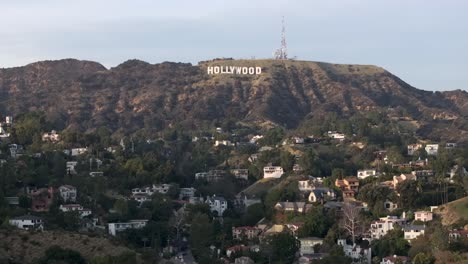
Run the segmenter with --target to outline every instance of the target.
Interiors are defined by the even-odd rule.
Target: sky
[[[152,63],[168,61],[197,63],[199,61],[222,57],[243,58],[271,58],[274,51],[280,46],[281,28],[281,17],[285,16],[287,41],[289,54],[301,60],[351,64],[370,64],[382,67],[419,89],[430,90],[468,90],[468,1],[462,0],[252,0],[233,0],[229,1],[213,0],[88,0],[72,1],[54,0],[0,0],[0,68],[20,66],[37,61],[70,58],[97,61],[110,69],[129,59],[138,59]]]

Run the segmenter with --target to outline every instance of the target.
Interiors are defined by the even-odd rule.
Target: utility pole
[[[288,58],[287,46],[286,41],[286,36],[285,31],[286,33],[285,26],[285,22],[284,17],[283,15],[282,21],[282,25],[281,42],[281,46],[274,54],[276,60],[287,60]]]

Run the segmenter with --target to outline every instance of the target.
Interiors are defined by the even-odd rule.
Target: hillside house
[[[54,193],[54,189],[51,187],[47,188],[41,188],[36,190],[32,190],[29,194],[30,196],[32,201],[31,210],[35,212],[47,212],[53,202]]]
[[[345,134],[337,132],[338,131],[328,131],[327,136],[328,134],[328,137],[341,141],[343,141],[345,138]]]
[[[65,203],[70,202],[76,202],[77,194],[77,190],[74,186],[68,185],[63,185],[58,188],[58,190],[60,195],[62,199]]]
[[[364,260],[368,262],[362,262],[365,263],[372,263],[371,260],[372,256],[371,252],[371,248],[362,248],[358,245],[348,245],[345,239],[339,239],[337,243],[338,245],[342,246],[345,255],[353,259],[354,262],[360,263],[360,261],[364,259]]]
[[[319,187],[321,188],[316,188],[309,193],[308,200],[310,202],[324,202],[328,200],[332,200],[336,199],[336,195],[335,191],[329,188],[323,187]]]
[[[238,193],[240,194],[237,194],[234,201],[234,205],[238,208],[245,209],[250,206],[254,204],[262,203],[261,199],[253,195],[247,195],[243,193]]]
[[[392,255],[394,256],[390,256],[384,257],[380,263],[381,264],[407,264],[411,263],[410,260],[410,258],[406,256],[402,256]]]
[[[358,170],[357,174],[357,178],[360,179],[365,179],[369,177],[378,177],[377,171],[374,169],[368,169],[364,170]]]
[[[315,185],[310,181],[308,180],[301,180],[303,181],[298,181],[298,187],[299,191],[304,192],[310,192],[315,189]]]
[[[343,194],[343,198],[350,198],[350,199],[354,198],[358,190],[359,186],[359,180],[355,177],[349,177],[342,180],[336,179],[335,184],[335,186],[342,190]]]
[[[450,230],[448,235],[449,237],[449,241],[452,242],[462,239],[467,239],[468,241],[468,228],[467,230],[461,229],[457,230]]]
[[[129,229],[140,229],[145,227],[148,221],[149,220],[130,220],[129,222],[109,223],[108,224],[108,231],[110,235],[115,236],[119,232]]]
[[[391,200],[386,200],[384,203],[384,207],[387,211],[392,212],[394,210],[398,208],[398,204],[395,202],[389,201]]]
[[[394,229],[397,226],[395,225],[402,226],[406,223],[406,219],[402,218],[399,218],[395,216],[388,216],[386,217],[382,217],[378,220],[371,223],[370,231],[371,237],[371,239],[379,239],[386,235],[389,231]]]
[[[77,173],[76,167],[78,164],[78,162],[76,161],[67,161],[66,164],[67,175],[76,175]]]
[[[11,157],[15,159],[23,155],[24,153],[24,149],[22,145],[14,144],[10,144],[9,147]]]
[[[281,177],[284,173],[283,168],[279,166],[267,166],[263,168],[264,174],[264,178],[281,178]]]
[[[49,142],[58,142],[60,139],[60,137],[55,130],[51,130],[53,131],[45,133],[42,136],[42,141]]]
[[[294,171],[292,172],[298,173],[303,171],[303,169],[301,165],[297,163],[296,162],[293,166],[292,170]]]
[[[232,227],[232,235],[233,239],[240,240],[252,240],[257,239],[260,234],[262,231],[263,230],[257,227],[244,226],[242,227]]]
[[[433,219],[433,213],[428,211],[418,211],[414,213],[415,219],[416,221],[420,221],[425,222],[432,221]]]
[[[403,228],[404,232],[404,238],[409,242],[414,239],[425,233],[425,226],[423,225],[408,225]]]
[[[230,171],[233,176],[237,179],[242,180],[248,180],[248,173],[249,175],[248,169],[233,169]]]
[[[82,218],[88,216],[92,214],[92,211],[89,209],[85,208],[82,206],[78,204],[69,204],[65,205],[60,205],[59,210],[63,212],[78,212],[79,216]]]
[[[422,149],[423,145],[421,144],[411,144],[407,146],[407,153],[409,156],[413,156],[415,152],[419,150],[420,149]]]
[[[9,224],[16,227],[20,229],[29,230],[40,230],[42,231],[44,227],[44,223],[42,219],[42,218],[36,216],[30,215],[24,215],[26,216],[16,217],[9,220]]]
[[[223,170],[211,170],[207,172],[200,172],[195,174],[195,179],[198,180],[205,180],[208,182],[215,182],[224,179],[226,175],[226,172]]]
[[[428,156],[429,155],[433,155],[433,156],[437,155],[439,147],[439,145],[437,144],[428,144],[425,146],[425,150]]]
[[[304,202],[279,202],[274,206],[275,210],[286,212],[297,213],[305,213],[309,211],[312,207],[312,205],[311,204],[307,204]]]
[[[208,198],[204,201],[209,205],[210,209],[210,211],[217,214],[218,216],[222,216],[224,212],[228,207],[228,205],[226,199],[222,197],[213,195],[215,196],[210,197],[206,197]]]
[[[300,244],[300,251],[299,251],[301,256],[317,253],[319,252],[315,252],[314,247],[315,245],[319,245],[323,244],[323,238],[309,237],[299,238]]]
[[[410,180],[416,180],[417,178],[417,176],[413,174],[402,174],[398,176],[393,176],[393,187],[395,190],[398,186],[400,184],[405,181]]]
[[[190,198],[195,196],[196,189],[192,187],[188,188],[180,188],[179,196],[179,200],[186,200],[190,199]]]
[[[231,141],[227,140],[216,140],[214,144],[215,147],[222,146],[234,146],[234,145]]]
[[[71,152],[71,156],[77,156],[82,155],[86,153],[87,153],[88,149],[87,147],[85,148],[72,148],[70,154]]]

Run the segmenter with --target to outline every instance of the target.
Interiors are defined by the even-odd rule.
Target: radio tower
[[[280,60],[286,60],[288,59],[287,52],[287,48],[285,32],[286,31],[285,28],[284,16],[283,15],[282,22],[282,26],[281,43],[281,47],[274,53],[275,59]]]

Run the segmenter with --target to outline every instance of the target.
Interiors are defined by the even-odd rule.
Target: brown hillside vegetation
[[[435,213],[441,216],[442,220],[442,224],[447,225],[451,225],[456,223],[460,221],[468,221],[468,197],[464,197],[464,198],[459,199],[443,205],[439,206],[435,211]]]
[[[54,231],[32,232],[17,230],[10,231],[2,230],[0,233],[0,256],[4,259],[8,259],[12,260],[16,263],[34,263],[43,256],[46,250],[50,247],[56,245],[65,248],[71,249],[78,252],[88,261],[97,256],[117,256],[123,253],[133,251],[123,246],[115,245],[109,240],[105,238],[93,237],[81,234]]]
[[[143,128],[158,131],[177,124],[188,129],[197,129],[211,125],[215,121],[228,119],[255,124],[270,123],[292,128],[300,126],[304,121],[313,117],[332,112],[344,117],[359,113],[374,111],[385,112],[389,118],[409,121],[417,120],[417,132],[420,136],[461,141],[468,141],[468,93],[464,91],[433,92],[416,89],[382,68],[369,65],[348,65],[303,61],[247,60],[217,60],[202,62],[198,65],[167,62],[153,65],[142,61],[131,60],[108,70],[98,63],[68,59],[66,60],[38,62],[23,67],[0,69],[0,113],[13,114],[29,111],[43,111],[60,128],[70,127],[91,130],[101,126],[106,126],[114,130],[120,129],[124,132],[131,132]],[[262,75],[234,75],[228,74],[208,75],[206,69],[212,65],[235,66],[262,66]]]

